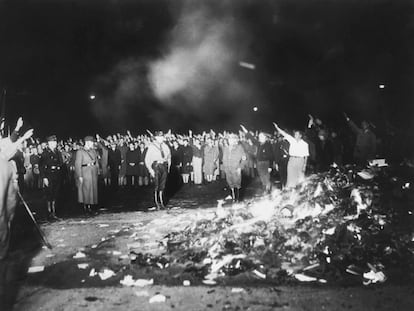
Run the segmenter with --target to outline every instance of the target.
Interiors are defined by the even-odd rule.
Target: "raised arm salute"
[[[356,135],[356,140],[353,153],[354,159],[358,165],[364,165],[371,159],[375,158],[376,154],[376,136],[371,130],[368,122],[364,120],[361,123],[361,129],[344,113],[345,118],[351,128]]]
[[[296,185],[304,180],[308,156],[309,156],[309,147],[307,143],[302,139],[302,132],[295,130],[293,136],[284,131],[275,123],[273,123],[276,129],[290,144],[289,149],[289,158],[287,170],[287,187],[295,187]]]

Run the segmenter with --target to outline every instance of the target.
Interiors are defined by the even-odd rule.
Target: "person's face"
[[[266,140],[266,136],[262,133],[260,133],[258,137],[259,142],[263,144],[264,143],[265,143],[267,139]]]
[[[57,142],[55,141],[48,141],[48,147],[53,150],[56,149],[57,145]]]
[[[156,142],[160,144],[164,142],[164,137],[162,136],[156,136],[155,139]]]
[[[130,144],[129,147],[130,150],[134,150],[135,148],[134,144]]]
[[[85,141],[85,148],[88,149],[92,149],[93,147],[93,142],[91,141]]]
[[[362,121],[361,126],[363,130],[367,130],[369,127],[368,123],[366,121]]]
[[[232,146],[237,144],[237,139],[233,137],[232,137],[227,141],[229,141],[229,145],[231,145]]]
[[[300,132],[299,131],[295,131],[294,133],[294,137],[297,141],[301,140],[302,136]]]
[[[318,136],[321,141],[324,141],[325,140],[325,136],[324,135],[320,135]]]

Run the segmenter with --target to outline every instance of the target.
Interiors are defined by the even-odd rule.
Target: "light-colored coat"
[[[0,158],[0,260],[6,256],[8,249],[10,237],[10,227],[14,216],[17,198],[17,189],[18,191],[16,170],[15,166],[13,162],[9,162],[5,160]]]
[[[89,150],[81,149],[76,152],[75,167],[75,176],[77,181],[78,189],[78,202],[81,203],[91,205],[98,204],[98,173],[99,169],[98,156],[96,150]],[[82,177],[82,182],[80,182],[79,177]],[[88,164],[94,164],[89,166],[84,166]]]

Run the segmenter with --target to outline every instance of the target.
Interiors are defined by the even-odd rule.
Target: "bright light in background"
[[[90,97],[91,100],[94,100],[96,98],[94,94],[91,94]]]
[[[256,112],[258,111],[258,107],[256,105],[254,108],[253,106],[253,111]]]
[[[379,88],[382,89],[386,88],[385,87],[385,85],[383,84],[379,84]]]

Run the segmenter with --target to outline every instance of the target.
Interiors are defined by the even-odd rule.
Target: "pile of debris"
[[[391,169],[374,167],[359,172],[353,167],[340,168],[334,168],[326,173],[313,175],[295,189],[283,191],[276,190],[270,197],[224,207],[224,201],[219,201],[216,211],[212,216],[199,220],[181,231],[169,233],[160,243],[160,247],[165,249],[164,254],[156,257],[149,254],[136,253],[134,262],[142,266],[147,265],[164,268],[182,265],[205,284],[215,284],[225,277],[248,274],[257,278],[279,283],[294,280],[305,281],[330,282],[353,281],[362,282],[366,285],[385,281],[391,274],[399,277],[411,278],[414,271],[414,253],[413,222],[410,201],[413,197],[413,190],[407,181],[394,177]]]

